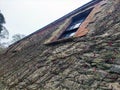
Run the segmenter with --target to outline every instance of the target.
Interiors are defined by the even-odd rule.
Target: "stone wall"
[[[48,45],[43,44],[44,41],[50,38],[50,35],[56,30],[55,27],[51,27],[55,29],[51,29],[45,31],[43,36],[40,38],[39,34],[35,35],[36,36],[33,35],[31,39],[34,37],[34,40],[31,40],[31,44],[29,41],[29,44],[25,44],[26,46],[21,49],[17,51],[14,51],[15,47],[0,57],[0,78],[1,76],[0,86],[1,90],[120,90],[120,12],[119,14],[120,8],[120,1],[118,0],[106,0],[107,1],[105,4],[101,5],[101,10],[100,12],[95,14],[93,21],[91,21],[87,27],[90,30],[86,36],[82,37],[72,38],[69,42],[67,41],[63,41],[56,44],[52,44]],[[27,40],[22,41],[27,43]],[[20,47],[18,42],[18,47]]]

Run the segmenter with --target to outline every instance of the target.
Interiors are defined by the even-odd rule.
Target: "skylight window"
[[[66,38],[74,36],[76,32],[80,26],[85,20],[89,14],[92,10],[91,8],[90,10],[88,10],[73,17],[72,20],[71,24],[69,25],[67,29],[63,32],[59,38],[59,39]]]

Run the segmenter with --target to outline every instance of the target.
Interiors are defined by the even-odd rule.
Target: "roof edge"
[[[25,39],[28,38],[34,34],[38,33],[38,32],[42,31],[51,25],[52,25],[61,21],[65,19],[66,18],[70,17],[72,15],[77,13],[78,11],[83,10],[91,6],[92,5],[94,5],[100,2],[101,1],[103,0],[91,0],[91,1],[87,3],[82,6],[81,6],[78,8],[65,15],[58,19],[45,26],[38,30],[28,35],[22,39],[10,45],[9,47],[14,46],[12,45],[16,44]]]

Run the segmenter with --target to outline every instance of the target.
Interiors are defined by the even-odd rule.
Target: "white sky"
[[[90,1],[92,0],[0,0],[0,9],[3,14],[5,17],[6,23],[5,25],[9,32],[11,36],[17,33],[28,35],[28,34],[32,33],[37,30],[50,23],[66,14],[73,10]]]

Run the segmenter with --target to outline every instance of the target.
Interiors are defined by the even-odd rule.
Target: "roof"
[[[10,90],[18,89],[23,90],[27,90],[25,89],[32,90],[87,90],[120,90],[120,21],[120,12],[119,14],[120,8],[120,0],[104,0],[99,3],[95,7],[98,12],[94,14],[91,20],[88,24],[86,28],[90,30],[89,31],[86,36],[73,38],[70,42],[64,41],[58,44],[54,45],[46,45],[42,43],[44,42],[50,38],[54,32],[58,30],[58,27],[60,27],[72,18],[67,18],[64,20],[42,31],[46,31],[41,34],[42,33],[36,33],[34,34],[30,37],[25,39],[13,46],[11,50],[10,50],[6,53],[0,56],[0,89],[3,90],[5,89]],[[14,52],[12,52],[16,50],[18,51]]]
[[[72,15],[73,15],[79,12],[80,11],[81,11],[89,7],[94,5],[99,2],[103,0],[91,0],[91,1],[80,7],[74,10],[69,13],[58,19],[53,22],[51,22],[51,23],[36,31],[27,36],[20,40],[16,42],[11,45],[10,46],[10,47],[15,44],[21,41],[22,40],[23,40],[37,33],[42,32],[42,30],[44,30],[50,26],[55,24],[71,16]]]

